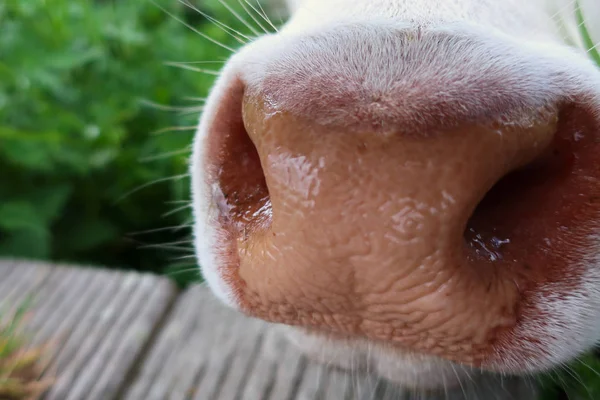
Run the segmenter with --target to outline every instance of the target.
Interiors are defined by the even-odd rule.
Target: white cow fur
[[[447,32],[467,32],[480,38],[491,49],[510,49],[505,65],[518,65],[531,79],[523,89],[523,96],[532,104],[581,92],[593,93],[591,103],[600,111],[600,75],[585,56],[573,13],[573,2],[566,0],[287,0],[293,16],[278,34],[266,36],[248,45],[235,55],[224,69],[209,97],[195,140],[192,168],[196,248],[203,275],[216,296],[231,307],[237,308],[230,289],[220,276],[216,236],[217,208],[213,206],[212,198],[219,188],[206,186],[202,167],[205,156],[204,145],[220,101],[230,82],[237,76],[249,87],[261,88],[267,68],[277,65],[292,71],[302,52],[316,50],[296,39],[308,33],[315,35],[346,24],[346,30],[362,24],[360,30],[372,27],[387,27],[400,28],[418,25]],[[545,288],[539,299],[539,308],[552,311],[553,319],[544,326],[526,325],[522,328],[527,333],[544,339],[550,351],[550,357],[526,365],[528,371],[544,369],[569,360],[600,340],[600,245],[580,261],[587,267],[586,283],[566,299],[554,299],[552,287]],[[408,356],[361,341],[343,343],[307,336],[292,328],[291,338],[305,351],[342,365],[367,365],[386,377],[409,385],[422,387],[448,383],[465,374],[462,367],[457,374],[454,364],[430,357]],[[600,42],[600,0],[581,0],[592,36]],[[552,71],[564,71],[567,67],[569,78],[552,86],[542,78]],[[497,369],[509,370],[526,362],[516,353],[507,355],[507,364]],[[474,70],[486,67],[486,54],[475,54],[478,65],[469,65]],[[377,74],[385,75],[386,71],[374,71],[372,86],[377,87]],[[308,46],[295,52],[288,49],[293,45]],[[351,46],[340,37],[338,47]],[[571,49],[564,43],[572,43],[580,49]],[[284,92],[280,100],[287,101]]]

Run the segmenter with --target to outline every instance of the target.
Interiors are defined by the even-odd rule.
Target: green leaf
[[[104,244],[119,237],[119,232],[118,228],[108,221],[100,219],[88,219],[90,220],[80,221],[80,224],[74,227],[68,233],[62,240],[66,240],[65,247],[69,249],[70,252],[79,253]]]
[[[0,238],[0,254],[4,256],[28,258],[45,259],[50,257],[51,239],[49,232],[41,227],[36,227],[36,229],[13,231]]]
[[[0,228],[9,231],[15,231],[26,230],[44,232],[45,223],[44,219],[33,205],[34,204],[22,201],[14,201],[12,202],[5,202],[0,204]]]
[[[575,14],[581,37],[591,59],[600,67],[600,51],[591,36],[586,23],[580,3],[580,1],[576,0],[576,7]]]
[[[37,212],[44,220],[46,224],[49,224],[55,220],[59,215],[72,193],[73,189],[70,184],[63,184],[61,185],[51,186],[40,189],[32,193],[32,200],[34,201]]]
[[[591,400],[600,398],[600,359],[592,354],[589,354],[582,357],[570,365],[564,366],[557,370],[541,376],[539,380],[541,387],[541,393],[538,400],[557,400],[562,399],[561,392],[566,393],[568,399],[575,400]]]

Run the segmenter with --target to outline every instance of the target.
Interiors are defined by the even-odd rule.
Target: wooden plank
[[[194,310],[194,305],[189,302],[183,301],[180,297],[174,310],[169,317],[166,324],[166,328],[162,331],[138,374],[136,383],[130,387],[126,395],[129,398],[150,399],[156,397],[150,392],[166,392],[167,389],[160,389],[164,384],[168,384],[175,376],[175,368],[178,367],[175,361],[180,352],[188,353],[180,347],[187,345],[190,340],[190,336],[195,324],[196,318],[193,317]],[[185,370],[189,371],[192,367],[186,365]]]
[[[137,353],[141,351],[145,342],[151,333],[153,324],[158,320],[166,308],[166,300],[168,296],[165,287],[154,277],[147,275],[138,278],[136,286],[127,302],[120,304],[112,304],[118,315],[99,343],[94,346],[94,351],[86,361],[77,378],[70,389],[68,395],[64,400],[73,400],[86,399],[90,400],[111,398],[116,394],[123,379],[131,367]],[[149,312],[148,308],[154,308],[153,312]]]
[[[95,354],[100,350],[116,324],[125,310],[130,311],[127,315],[131,314],[132,300],[141,293],[138,277],[130,273],[123,276],[119,284],[118,292],[104,304],[95,324],[91,325],[85,334],[84,338],[68,361],[68,366],[57,377],[53,386],[46,396],[45,400],[66,400],[74,390],[81,391],[85,389],[91,389],[92,382],[81,377],[89,367],[90,360],[95,358]]]
[[[44,343],[51,340],[53,352],[53,365],[48,374],[56,376],[55,385],[45,394],[44,399],[76,400],[83,399],[110,399],[115,397],[143,351],[158,323],[177,294],[177,289],[169,280],[154,276],[86,268],[72,268],[36,263],[1,261],[0,271],[6,279],[0,280],[0,301],[14,307],[29,294],[34,294],[32,316],[28,324],[34,343]]]
[[[11,271],[6,278],[0,281],[0,307],[7,307],[9,311],[21,306],[26,301],[27,297],[37,291],[44,283],[48,278],[53,270],[46,264],[35,262],[5,261],[0,261],[3,266],[3,271]]]
[[[275,380],[270,399],[281,399],[292,400],[296,398],[298,390],[303,378],[308,362],[305,357],[302,357],[300,353],[290,346],[286,340],[278,333],[273,336],[274,340],[278,341],[278,347],[281,348],[281,356],[279,356],[276,369]]]
[[[263,322],[245,317],[221,304],[206,287],[196,286],[177,297],[177,290],[165,279],[148,275],[100,270],[67,268],[10,261],[0,263],[0,303],[14,305],[33,293],[36,300],[29,326],[34,333],[34,343],[43,343],[51,339],[56,345],[52,373],[56,375],[56,383],[45,396],[45,400],[110,400],[118,398],[132,400],[319,400],[474,400],[479,399],[502,400],[535,399],[531,385],[520,380],[488,376],[478,377],[446,392],[412,393],[377,377],[356,371],[348,372],[309,361],[282,337],[280,331]]]
[[[12,262],[8,260],[3,260],[5,261],[0,262],[0,294],[2,291],[4,281],[5,282],[7,282],[13,273],[17,273],[14,267],[14,262]]]
[[[95,290],[90,290],[90,295],[85,297],[85,301],[79,301],[81,312],[75,311],[75,315],[70,318],[66,317],[64,323],[68,324],[64,331],[70,328],[66,337],[59,336],[59,347],[53,364],[53,368],[59,375],[68,368],[72,368],[75,361],[75,355],[91,332],[93,332],[96,325],[104,322],[103,320],[106,304],[110,304],[114,296],[117,296],[119,287],[118,283],[122,276],[120,273],[115,272],[111,274],[107,273],[99,274],[94,278],[95,285],[91,285]],[[41,336],[48,338],[51,334],[45,335],[42,330]],[[53,324],[47,324],[51,327]]]
[[[248,366],[254,358],[259,341],[260,334],[265,325],[261,322],[248,320],[237,313],[221,306],[213,296],[203,287],[194,287],[186,292],[179,301],[174,313],[150,353],[142,370],[136,381],[126,395],[126,399],[184,399],[189,397],[214,398],[222,392],[219,398],[235,398]]]
[[[331,369],[328,376],[324,394],[323,399],[340,399],[350,400],[352,393],[351,394],[352,387],[351,378],[351,374],[349,374],[337,369]]]
[[[259,351],[260,356],[256,357],[255,364],[250,372],[246,382],[239,396],[243,399],[270,399],[272,394],[276,379],[277,366],[286,348],[286,343],[276,337],[276,332],[272,329],[267,329],[262,340],[262,345]]]
[[[326,388],[326,382],[327,370],[325,365],[311,365],[305,371],[294,399],[301,400],[320,400],[323,398]]]
[[[377,377],[359,372],[350,373],[311,362],[301,355],[277,330],[265,323],[248,318],[221,305],[205,287],[193,287],[183,295],[130,389],[124,397],[128,400],[185,400],[189,399],[242,400],[404,400],[414,399],[431,400],[495,399],[530,400],[534,398],[530,392],[515,396],[519,391],[517,387],[508,387],[508,379],[502,388],[496,378],[487,378],[464,384],[465,394],[460,386],[446,392],[422,393],[412,393]]]
[[[220,335],[220,330],[227,329],[228,319],[226,313],[221,313],[220,307],[210,307],[216,301],[205,295],[206,293],[198,288],[189,289],[180,299],[174,311],[146,360],[142,370],[125,397],[129,399],[165,399],[172,394],[177,397],[187,397],[192,383],[204,364],[207,357]]]
[[[112,398],[117,394],[127,375],[138,356],[141,356],[144,345],[150,337],[157,323],[163,316],[172,299],[173,287],[171,283],[163,280],[157,281],[153,278],[149,283],[150,294],[137,312],[134,320],[126,320],[111,339],[117,346],[107,352],[106,362],[99,364],[100,373],[90,374],[90,378],[95,380],[95,384],[92,390],[86,395],[86,399],[97,400]]]

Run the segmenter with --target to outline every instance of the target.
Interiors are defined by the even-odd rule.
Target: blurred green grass
[[[31,346],[30,338],[24,331],[24,320],[30,305],[28,300],[12,312],[7,312],[4,308],[0,309],[0,399],[11,400],[25,400],[39,397],[51,383],[50,379],[41,377],[47,363],[46,359],[48,346]]]
[[[230,52],[204,39],[176,19],[183,21],[226,45],[236,47],[238,42],[198,13],[175,1],[158,1],[175,19],[150,1],[28,0],[0,2],[0,191],[0,255],[73,262],[169,273],[182,282],[195,279],[189,227],[189,181],[186,173],[190,146],[201,103],[198,98],[205,96],[215,76],[166,66],[164,62],[217,61],[206,67],[218,70]],[[236,18],[215,0],[196,1],[200,10],[228,25],[240,25]],[[168,105],[172,110],[154,106],[150,103]],[[168,127],[184,127],[169,132]]]

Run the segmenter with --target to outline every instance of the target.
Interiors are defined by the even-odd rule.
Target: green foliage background
[[[188,227],[138,235],[134,233],[187,224],[190,214],[185,202],[189,200],[188,177],[168,179],[187,173],[187,162],[193,129],[155,133],[170,127],[192,127],[198,120],[199,97],[206,95],[214,76],[167,66],[164,62],[221,61],[230,55],[228,51],[206,40],[148,0],[123,1],[79,0],[0,0],[0,256],[47,259],[162,272],[193,266],[193,259],[181,259],[191,254]],[[237,41],[196,12],[175,1],[157,2],[176,17],[221,42],[236,47]],[[197,1],[198,8],[228,25],[240,24],[217,0]],[[150,106],[148,102],[188,108],[174,111]],[[174,275],[182,280],[189,280],[194,274]],[[128,194],[133,190],[157,180],[164,180]],[[218,70],[222,64],[216,63],[206,67]],[[165,215],[178,207],[181,211]]]
[[[235,39],[200,14],[173,0],[154,0],[180,21],[173,18],[150,0],[2,0],[0,4],[0,257],[23,257],[143,270],[169,274],[183,284],[198,279],[190,241],[189,182],[187,177],[188,159],[193,130],[199,116],[200,98],[206,96],[215,76],[166,66],[165,62],[216,61],[203,67],[218,70],[230,52],[210,42],[184,25],[181,21],[233,48],[240,45]],[[578,362],[542,378],[544,399],[600,399],[600,362],[597,356],[587,355]],[[217,0],[197,0],[193,3],[203,12],[228,25],[249,33],[235,17]],[[582,37],[592,48],[583,15],[579,13]],[[600,63],[600,54],[596,50],[589,52],[592,58]],[[245,14],[234,0],[230,3],[241,15]]]

